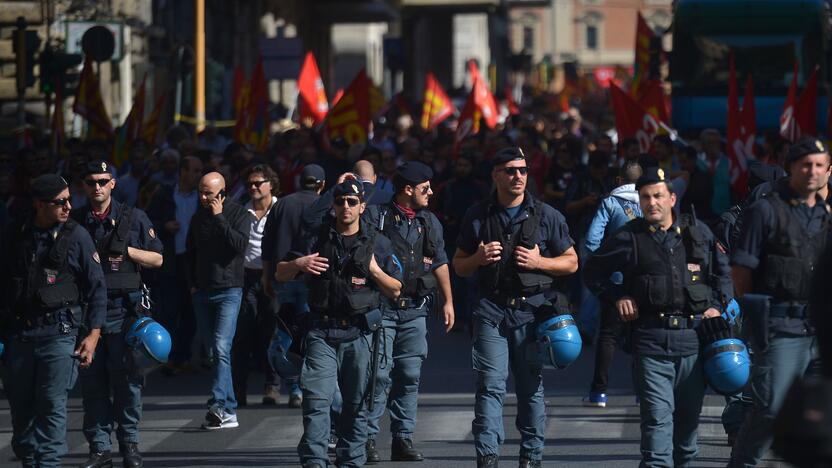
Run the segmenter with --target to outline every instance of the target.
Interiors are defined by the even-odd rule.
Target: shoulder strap
[[[132,224],[133,212],[133,206],[122,205],[122,210],[120,214],[114,230],[111,234],[109,245],[109,252],[121,254],[125,252],[128,246],[130,228]]]
[[[524,220],[520,232],[520,237],[518,240],[517,245],[521,245],[527,248],[531,248],[536,241],[534,238],[538,230],[542,216],[542,212],[544,208],[542,202],[539,200],[535,200],[529,217]]]
[[[70,218],[64,224],[60,230],[56,239],[48,254],[49,262],[53,265],[61,268],[65,265],[67,260],[71,235],[74,230],[78,225],[74,220]]]

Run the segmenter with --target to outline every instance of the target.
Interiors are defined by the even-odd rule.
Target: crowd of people
[[[609,366],[623,337],[634,358],[635,387],[641,405],[643,466],[688,466],[697,454],[696,429],[705,388],[697,325],[720,317],[730,299],[765,292],[772,300],[773,334],[750,344],[757,360],[752,382],[768,386],[769,395],[739,391],[729,397],[723,420],[732,451],[731,466],[755,466],[771,445],[771,421],[792,379],[805,373],[817,356],[806,305],[811,274],[805,271],[826,247],[829,154],[823,142],[812,139],[789,144],[776,133],[765,134],[749,174],[750,195],[733,184],[720,132],[708,128],[687,140],[660,134],[644,154],[636,140],[618,140],[609,121],[594,126],[576,114],[530,110],[458,143],[451,125],[425,133],[407,117],[375,122],[369,141],[350,144],[341,137],[325,138],[321,130],[294,125],[272,136],[266,150],[257,151],[211,128],[197,135],[182,126],[172,126],[159,146],[134,141],[123,165],[110,166],[110,142],[69,140],[62,155],[52,155],[44,145],[0,154],[0,222],[7,253],[20,249],[19,227],[35,223],[34,258],[52,250],[48,236],[38,241],[38,228],[52,233],[56,246],[69,216],[89,232],[92,244],[70,229],[81,247],[70,252],[70,269],[89,280],[69,303],[87,303],[87,317],[66,319],[92,331],[76,350],[81,373],[90,457],[84,467],[111,466],[110,433],[115,431],[126,466],[142,466],[137,444],[142,380],[118,362],[125,351],[122,339],[143,284],[149,288],[152,317],[170,333],[173,348],[161,372],[172,378],[206,367],[213,375],[204,429],[217,430],[239,426],[236,409],[248,404],[250,372],[264,372],[263,404],[278,404],[283,393],[289,406],[303,408],[304,429],[297,452],[305,468],[326,467],[330,447],[341,467],[381,461],[374,444],[382,412],[390,411],[393,460],[418,461],[424,457],[413,445],[421,363],[427,356],[426,317],[436,309],[447,331],[472,335],[477,394],[473,427],[478,467],[496,467],[503,436],[502,403],[509,371],[513,374],[520,409],[521,467],[541,467],[545,429],[541,365],[530,366],[522,357],[544,315],[574,315],[584,346],[597,346],[594,376],[582,401],[587,406],[606,407]],[[48,444],[36,440],[28,383],[5,384],[12,404],[15,452],[26,466],[49,466],[65,452],[65,395],[63,420],[47,422]],[[7,362],[26,353],[19,342],[32,342],[28,326],[7,319],[3,326]],[[88,256],[101,266],[107,283],[87,269]],[[793,272],[800,285],[776,280],[778,270]],[[117,236],[130,238],[121,251],[106,251]],[[374,363],[380,348],[392,365],[380,368]],[[806,252],[782,247],[790,241],[813,246]],[[62,322],[37,318],[42,330]],[[778,200],[787,202],[761,208],[758,200]],[[757,375],[772,366],[789,371]],[[691,319],[667,321],[678,312]],[[49,267],[44,285],[55,283]],[[7,367],[19,373],[22,361]],[[124,217],[130,229],[117,229]]]

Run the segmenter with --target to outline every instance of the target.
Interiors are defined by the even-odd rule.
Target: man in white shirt
[[[232,349],[232,377],[234,390],[239,406],[247,406],[247,381],[252,362],[266,373],[263,404],[277,404],[279,396],[279,388],[276,376],[268,363],[266,352],[276,324],[273,300],[263,290],[261,279],[263,268],[261,256],[261,245],[268,214],[278,198],[272,194],[277,193],[279,184],[277,175],[267,164],[257,164],[246,169],[240,178],[251,199],[245,206],[251,217],[251,221],[248,244],[244,254],[244,266],[245,270],[243,296]]]

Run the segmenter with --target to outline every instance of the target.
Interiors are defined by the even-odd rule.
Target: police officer
[[[731,465],[738,467],[756,466],[771,445],[773,421],[793,380],[806,374],[812,360],[817,358],[817,343],[814,330],[810,323],[807,307],[813,270],[827,243],[829,223],[829,208],[819,192],[829,182],[830,156],[826,147],[819,139],[805,138],[790,147],[786,162],[790,177],[774,183],[774,191],[752,205],[744,212],[742,228],[731,257],[733,277],[738,297],[742,298],[746,319],[743,326],[750,327],[751,343],[755,356],[751,387],[753,404],[739,432],[732,451]]]
[[[138,318],[149,313],[143,306],[141,268],[159,268],[162,264],[162,245],[144,211],[118,202],[110,196],[117,183],[107,161],[97,160],[87,164],[81,174],[89,206],[72,212],[72,218],[89,232],[95,244],[100,259],[107,289],[107,314],[94,364],[80,373],[84,410],[83,432],[89,444],[90,457],[80,468],[112,467],[111,442],[110,435],[117,423],[116,434],[125,467],[142,467],[142,459],[138,449],[139,437],[138,425],[141,417],[141,391],[144,377],[125,366],[125,346],[124,331]]]
[[[343,397],[343,407],[338,427],[339,440],[336,449],[337,465],[344,467],[362,466],[366,462],[365,447],[367,437],[366,414],[362,413],[363,401],[366,397],[371,359],[370,332],[381,327],[380,295],[393,299],[398,297],[402,288],[401,271],[393,254],[389,240],[360,219],[366,207],[361,184],[349,179],[333,188],[335,219],[303,237],[286,258],[277,265],[276,274],[277,281],[290,281],[300,273],[306,274],[310,292],[310,329],[306,336],[306,351],[301,372],[301,385],[303,392],[304,433],[298,446],[299,457],[304,468],[323,468],[328,465],[327,444],[330,433],[330,406],[338,383]]]
[[[643,216],[630,222],[603,243],[585,264],[585,278],[588,287],[603,300],[615,305],[619,318],[631,324],[631,339],[635,363],[634,379],[641,410],[641,467],[688,466],[697,454],[697,427],[706,386],[698,336],[695,328],[704,319],[719,318],[720,311],[732,296],[730,273],[727,257],[709,229],[702,223],[687,215],[677,216],[673,210],[677,198],[663,170],[654,166],[646,169],[636,184]],[[623,272],[623,283],[612,282],[610,274],[617,271]]]
[[[67,398],[77,376],[77,365],[86,368],[91,365],[105,319],[106,307],[106,288],[98,254],[88,233],[69,218],[71,207],[68,185],[64,179],[54,174],[45,174],[34,179],[31,188],[35,214],[9,238],[2,271],[3,305],[2,324],[0,328],[6,347],[3,359],[7,369],[5,388],[10,403],[13,431],[12,448],[24,467],[60,467],[60,459],[66,452]],[[82,304],[86,306],[86,318],[82,313]]]
[[[436,289],[440,289],[444,298],[443,313],[446,331],[450,331],[454,323],[454,314],[447,256],[445,252],[442,227],[438,219],[427,208],[432,191],[430,181],[434,177],[431,168],[420,162],[410,161],[399,167],[393,179],[395,193],[393,201],[383,205],[370,205],[365,216],[370,224],[377,227],[381,233],[391,241],[396,257],[402,262],[403,276],[403,292],[395,301],[384,301],[384,356],[379,370],[376,400],[373,413],[369,415],[369,436],[367,444],[367,462],[379,462],[380,458],[375,447],[375,438],[379,431],[379,423],[386,405],[390,413],[392,440],[391,457],[392,461],[422,461],[423,455],[413,448],[412,437],[416,420],[417,403],[422,361],[427,357],[426,317],[434,302]]]
[[[497,467],[499,447],[504,438],[502,407],[509,369],[514,376],[518,405],[517,427],[521,435],[520,468],[540,467],[543,454],[546,422],[542,382],[542,363],[528,363],[525,357],[527,346],[535,341],[535,317],[554,307],[566,307],[552,289],[553,277],[572,274],[577,270],[577,257],[563,216],[556,210],[536,199],[527,191],[528,165],[522,150],[511,146],[494,155],[491,176],[496,190],[494,195],[470,208],[463,220],[457,249],[453,259],[454,270],[462,277],[477,276],[478,300],[474,306],[474,331],[473,362],[477,378],[475,413],[472,429],[475,441],[478,467]]]

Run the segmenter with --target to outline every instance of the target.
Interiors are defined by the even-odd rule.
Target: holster
[[[739,301],[740,307],[744,312],[744,327],[748,325],[748,333],[751,339],[752,349],[758,352],[764,352],[767,350],[769,338],[769,315],[771,296],[759,294],[747,293]]]
[[[356,317],[357,325],[365,332],[374,332],[380,328],[381,328],[383,316],[380,308],[376,308]]]

